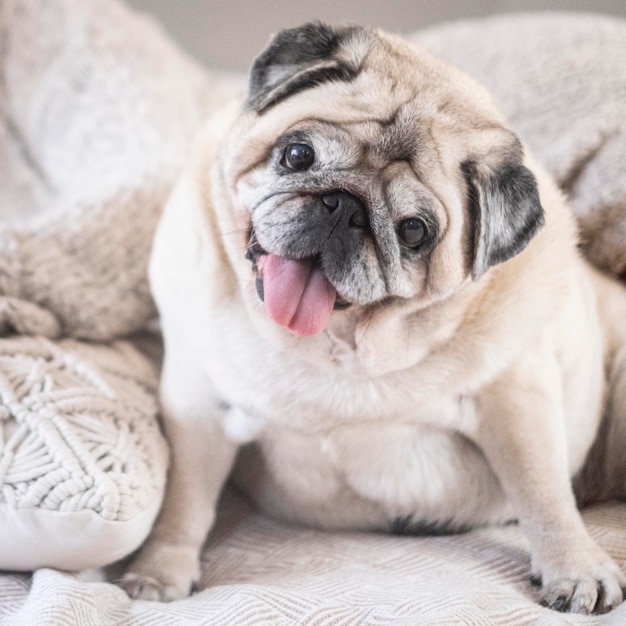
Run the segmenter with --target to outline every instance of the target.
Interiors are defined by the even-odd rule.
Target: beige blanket
[[[181,55],[153,25],[132,16],[114,0],[0,0],[0,339],[10,332],[84,337],[106,341],[142,328],[154,313],[144,277],[150,236],[163,201],[201,120],[231,89],[230,81],[207,74]],[[307,624],[311,626],[413,624],[470,625],[513,624],[626,624],[626,604],[604,618],[559,615],[537,605],[537,591],[530,585],[527,543],[515,525],[446,537],[397,537],[357,533],[336,534],[282,525],[259,515],[230,488],[224,496],[217,527],[207,542],[198,594],[170,605],[131,601],[111,581],[119,570],[70,573],[42,568],[33,574],[0,574],[0,625],[168,625]],[[626,267],[626,141],[626,23],[589,17],[514,16],[432,29],[418,38],[483,79],[495,92],[523,136],[566,188],[580,217],[592,258],[617,273]],[[626,568],[626,505],[606,504],[584,513],[593,536]]]
[[[516,526],[478,531],[463,535],[431,538],[398,537],[353,533],[338,534],[280,525],[252,511],[242,499],[230,491],[224,500],[218,524],[204,551],[200,591],[188,599],[169,604],[129,601],[124,592],[90,572],[79,575],[39,569],[33,576],[7,575],[0,582],[0,624],[51,626],[132,626],[240,626],[247,625],[368,626],[409,625],[468,626],[535,626],[590,625],[623,626],[626,622],[626,604],[602,618],[558,614],[536,604],[537,592],[528,582],[529,560],[525,538]],[[626,505],[609,505],[590,510],[584,515],[594,537],[621,563],[626,557]]]

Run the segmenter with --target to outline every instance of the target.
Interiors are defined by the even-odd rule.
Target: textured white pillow
[[[135,549],[147,535],[160,505],[166,471],[166,448],[156,420],[156,368],[128,343],[91,344],[59,339],[69,337],[105,342],[143,330],[154,314],[146,272],[152,234],[163,205],[205,116],[240,86],[238,81],[207,74],[174,45],[153,21],[129,11],[122,2],[111,0],[1,0],[0,109],[0,569],[28,570],[46,566],[75,570],[114,561]]]
[[[148,535],[161,503],[167,467],[167,448],[158,426],[156,396],[157,376],[156,367],[128,342],[118,341],[104,346],[69,340],[56,342],[40,337],[17,337],[0,339],[0,569],[29,570],[44,567],[75,569],[100,566],[119,559],[136,549]]]

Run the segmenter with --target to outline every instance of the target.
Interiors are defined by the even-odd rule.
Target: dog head
[[[279,33],[253,64],[244,111],[221,143],[219,180],[229,209],[220,213],[220,232],[234,234],[225,243],[230,260],[244,286],[256,282],[258,296],[248,292],[246,298],[264,299],[264,307],[274,321],[298,335],[312,335],[324,329],[335,310],[365,310],[407,300],[422,308],[448,297],[523,250],[544,222],[534,176],[525,166],[522,145],[492,105],[489,95],[464,74],[397,37],[358,27],[332,28],[318,22]]]

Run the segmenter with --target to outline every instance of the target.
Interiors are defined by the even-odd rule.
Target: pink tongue
[[[336,301],[336,292],[313,259],[299,260],[292,260],[271,254],[258,258],[259,270],[263,280],[264,303],[267,311],[277,324],[289,328],[295,334],[303,336],[316,334],[325,328]]]

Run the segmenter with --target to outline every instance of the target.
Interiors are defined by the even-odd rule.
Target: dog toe
[[[544,587],[543,593],[542,604],[550,609],[562,612],[568,612],[588,615],[608,612],[620,604],[624,599],[624,591],[617,579],[608,576],[599,580],[592,578],[587,578],[575,580],[571,579],[562,579],[555,581]]]
[[[575,581],[568,579],[561,579],[544,586],[543,590],[541,603],[548,608],[556,611],[563,612],[568,611],[570,606],[571,601],[575,587]]]

